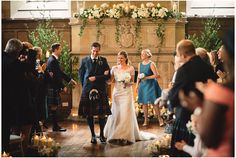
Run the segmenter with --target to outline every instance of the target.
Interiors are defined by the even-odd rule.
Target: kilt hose
[[[100,99],[97,101],[93,101],[89,100],[89,92],[85,92],[83,91],[81,96],[81,100],[80,101],[78,114],[81,116],[86,116],[103,115],[111,115],[111,111],[109,105],[107,94],[106,92],[99,91]]]

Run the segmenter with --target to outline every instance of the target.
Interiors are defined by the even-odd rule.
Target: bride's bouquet
[[[119,73],[117,77],[117,81],[120,82],[122,82],[124,84],[124,88],[126,88],[127,85],[132,85],[131,78],[131,77],[130,73]]]

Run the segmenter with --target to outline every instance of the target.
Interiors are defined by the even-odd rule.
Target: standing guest
[[[210,59],[207,52],[204,48],[198,47],[200,48],[196,48],[196,55],[200,56],[201,59],[208,64],[211,65]]]
[[[59,94],[61,91],[62,90],[66,91],[66,87],[64,87],[64,85],[62,81],[64,80],[69,83],[73,85],[76,85],[77,83],[63,72],[60,67],[60,64],[58,60],[62,52],[62,49],[60,44],[58,43],[53,43],[51,47],[52,54],[49,58],[47,62],[47,64],[46,71],[50,72],[54,75],[53,76],[52,78],[48,80],[48,85],[47,102],[50,112],[51,110],[53,125],[53,131],[58,131],[62,132],[67,130],[63,128],[62,128],[58,125],[56,115],[56,111],[58,107],[61,103],[61,99]]]
[[[234,51],[235,49],[234,30],[227,32],[223,39],[223,47],[221,47],[222,58],[224,61],[224,67],[227,72],[229,72],[226,77],[224,84],[209,83],[204,91],[205,95],[205,101],[203,102],[203,106],[198,128],[199,128],[199,133],[204,143],[208,148],[207,156],[212,157],[234,157],[234,80],[235,82],[234,73]]]
[[[176,51],[177,55],[184,64],[177,70],[176,77],[174,84],[169,93],[169,97],[170,103],[171,106],[175,107],[175,114],[176,118],[173,127],[171,146],[171,150],[172,156],[189,156],[189,155],[182,151],[178,151],[174,146],[177,141],[179,141],[184,140],[187,144],[192,145],[193,145],[193,141],[194,137],[192,134],[190,135],[186,127],[186,123],[190,120],[190,116],[192,112],[186,109],[182,106],[181,106],[178,94],[181,89],[183,89],[185,93],[186,93],[192,90],[196,90],[195,86],[195,82],[200,81],[205,82],[209,79],[213,79],[215,80],[214,72],[211,66],[205,63],[200,57],[196,55],[195,50],[195,48],[191,40],[181,40],[177,45]]]
[[[41,121],[45,121],[47,119],[48,113],[47,106],[45,102],[46,101],[47,85],[47,81],[50,76],[50,74],[46,71],[46,64],[42,62],[42,49],[39,47],[36,46],[32,48],[36,53],[36,58],[35,69],[34,67],[35,73],[34,72],[35,78],[35,85],[34,83],[35,88],[34,90],[36,109],[36,114],[37,120],[31,129],[32,135],[35,130],[38,132],[42,132],[42,125],[47,128],[49,128]],[[53,76],[52,73],[51,75]]]
[[[160,114],[159,105],[154,105],[155,100],[161,96],[161,89],[156,78],[160,76],[157,72],[157,70],[156,65],[149,59],[153,56],[152,55],[149,49],[144,49],[141,53],[141,57],[142,61],[138,66],[137,88],[138,90],[138,103],[143,105],[144,113],[144,122],[143,126],[147,126],[148,124],[148,105],[153,105],[154,111],[155,109],[155,114],[156,114],[159,121],[159,125],[162,126],[164,125],[163,120],[160,116]]]
[[[19,100],[18,95],[19,90],[17,86],[18,84],[22,84],[19,80],[23,73],[18,70],[20,70],[18,58],[23,47],[23,46],[20,40],[16,39],[11,39],[8,41],[2,56],[2,108],[2,151],[8,151],[9,147],[10,136],[10,132],[12,125],[16,123],[15,122],[14,118],[16,117],[17,113],[16,113],[18,105]]]
[[[224,81],[226,78],[227,73],[226,72],[223,65],[224,65],[223,62],[224,62],[222,57],[223,49],[224,49],[223,46],[221,46],[217,53],[219,61],[220,62],[216,65],[215,70],[216,73],[218,77],[218,80],[216,80],[220,83],[224,82]]]
[[[106,89],[106,81],[109,80],[110,76],[109,71],[110,69],[108,64],[106,58],[99,56],[101,46],[99,43],[95,42],[91,45],[91,55],[86,57],[82,59],[79,70],[79,76],[81,83],[83,87],[82,92],[82,94],[79,107],[79,115],[88,117],[87,118],[87,122],[91,132],[91,143],[93,144],[97,144],[96,135],[95,136],[94,125],[94,116],[97,115],[99,119],[100,133],[100,139],[101,143],[105,143],[106,141],[103,132],[106,123],[105,116],[106,115],[110,115],[111,113],[109,105],[108,100]]]

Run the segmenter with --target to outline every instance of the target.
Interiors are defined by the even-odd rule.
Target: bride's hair
[[[126,59],[126,64],[129,64],[128,53],[127,52],[123,50],[124,51],[121,51],[117,54],[119,55],[123,55]]]

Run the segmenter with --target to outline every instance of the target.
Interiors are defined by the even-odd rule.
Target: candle
[[[173,11],[177,11],[177,6],[175,2],[173,5]]]
[[[144,8],[144,4],[142,2],[141,7],[142,8]]]
[[[114,10],[116,8],[116,4],[114,4],[113,7]]]
[[[38,146],[39,142],[39,136],[37,135],[35,135],[33,139],[33,144],[34,146]]]
[[[169,158],[171,156],[167,155],[159,155],[159,158]]]
[[[46,53],[46,58],[49,58],[50,54],[50,52],[48,50]]]
[[[96,3],[93,8],[96,9],[97,7]]]
[[[2,157],[8,157],[8,154],[4,151],[2,155]]]
[[[47,140],[45,136],[43,136],[40,140],[40,141],[42,145],[42,146],[46,145]]]
[[[47,143],[49,148],[51,148],[52,147],[53,139],[49,137]]]
[[[128,13],[129,11],[129,7],[127,5],[125,8],[125,12]]]

